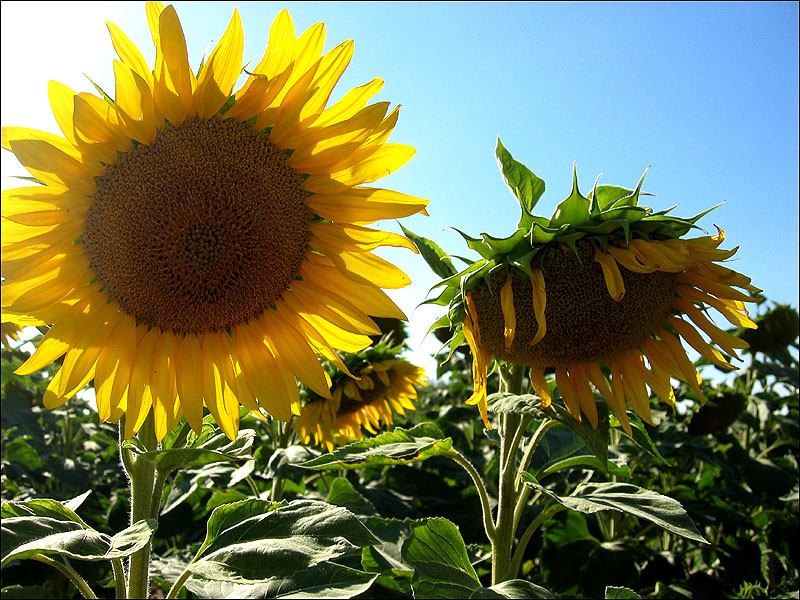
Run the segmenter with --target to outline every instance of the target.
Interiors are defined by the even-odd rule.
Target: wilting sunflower
[[[712,307],[734,326],[754,328],[744,304],[755,300],[735,287],[757,293],[750,279],[718,263],[731,258],[736,251],[719,249],[725,233],[681,240],[703,214],[683,220],[638,204],[643,178],[634,190],[596,184],[587,198],[580,193],[574,170],[571,196],[558,205],[551,219],[533,215],[533,208],[544,191],[544,182],[518,163],[498,141],[497,156],[505,178],[524,210],[516,233],[506,238],[463,236],[484,257],[457,274],[447,258],[433,264],[446,279],[433,288],[445,287],[434,303],[449,304],[449,312],[433,326],[451,325],[455,332],[449,343],[452,350],[466,340],[473,354],[474,393],[467,403],[477,404],[487,427],[487,370],[493,358],[514,364],[530,366],[530,384],[546,406],[552,401],[551,389],[545,377],[545,369],[554,370],[556,383],[568,411],[577,421],[586,417],[595,428],[599,420],[592,385],[613,410],[625,429],[631,433],[625,400],[644,421],[652,423],[647,387],[671,406],[676,402],[671,377],[688,383],[702,402],[701,380],[680,341],[684,340],[711,363],[723,368],[733,368],[726,356],[701,336],[700,329],[727,355],[739,359],[736,350],[748,347],[746,342],[715,325],[706,313]]]
[[[45,407],[58,407],[94,378],[100,419],[112,422],[127,414],[124,433],[129,438],[141,427],[152,406],[158,440],[184,415],[195,431],[201,427],[204,403],[230,438],[238,433],[239,403],[259,415],[263,409],[283,421],[300,410],[296,377],[319,395],[328,397],[330,381],[317,356],[341,365],[336,350],[351,352],[366,347],[378,329],[368,315],[406,318],[380,288],[401,288],[411,281],[401,270],[369,252],[379,246],[411,246],[403,236],[363,227],[378,220],[423,212],[428,201],[366,185],[402,167],[415,152],[410,146],[387,143],[399,113],[386,102],[367,104],[383,85],[378,78],[352,90],[326,108],[332,90],[354,54],[349,40],[322,54],[326,28],[319,22],[297,38],[289,13],[283,10],[272,24],[266,51],[237,92],[232,91],[242,71],[243,33],[237,10],[222,37],[195,76],[188,62],[184,35],[174,7],[150,1],[145,9],[156,52],[154,70],[118,26],[108,23],[114,50],[115,98],[75,92],[54,81],[49,86],[50,103],[64,137],[17,127],[3,127],[2,140],[41,185],[2,192],[3,320],[52,326],[34,355],[16,371],[29,374],[64,355],[63,365],[44,392]]]
[[[330,399],[312,393],[294,422],[294,429],[305,443],[310,443],[313,436],[314,443],[332,451],[335,444],[343,445],[351,441],[363,439],[362,427],[372,434],[393,423],[393,410],[405,417],[407,410],[414,410],[417,397],[416,387],[426,386],[424,369],[398,356],[403,347],[391,348],[382,343],[346,357],[345,362],[356,380],[343,373],[335,374]]]

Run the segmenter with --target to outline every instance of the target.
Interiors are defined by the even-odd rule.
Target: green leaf
[[[641,596],[631,589],[623,587],[606,586],[604,596],[606,600],[636,600],[641,599]]]
[[[326,501],[331,504],[338,506],[345,507],[357,514],[368,515],[376,514],[375,506],[353,487],[352,483],[345,478],[339,476],[331,483],[328,495]]]
[[[16,462],[24,465],[34,471],[42,468],[42,462],[34,448],[27,442],[33,438],[29,435],[23,435],[4,444],[3,461]]]
[[[157,527],[157,522],[151,519],[140,521],[113,537],[82,526],[75,521],[41,516],[7,517],[2,520],[2,566],[12,560],[28,558],[39,554],[48,555],[61,555],[76,559],[94,561],[121,558],[129,556],[146,545]]]
[[[551,474],[559,471],[577,469],[587,469],[605,472],[619,478],[629,479],[631,475],[630,469],[625,465],[618,464],[613,461],[609,461],[604,465],[593,455],[584,454],[563,459],[549,464],[537,474],[537,478],[541,479]]]
[[[483,587],[470,561],[464,541],[457,527],[445,518],[431,518],[411,523],[413,535],[403,546],[403,559],[415,567],[411,585],[416,598],[554,598],[552,594],[543,588],[518,580],[508,581],[490,588]]]
[[[533,394],[517,395],[506,393],[496,393],[490,395],[488,399],[490,412],[499,413],[511,413],[531,415],[538,419],[549,418],[557,421],[571,430],[583,440],[587,447],[598,459],[605,470],[608,456],[609,434],[608,412],[605,404],[597,404],[599,422],[597,429],[592,428],[588,421],[577,422],[564,407],[555,403],[546,408],[541,408],[541,398]]]
[[[372,516],[368,518],[365,523],[368,528],[378,539],[379,543],[363,549],[362,554],[362,566],[369,571],[378,572],[406,572],[410,575],[414,568],[403,560],[402,548],[405,543],[412,535],[412,528],[409,520],[390,519]]]
[[[447,255],[436,243],[431,240],[415,234],[401,224],[401,227],[404,233],[416,246],[420,252],[423,258],[433,271],[440,277],[445,279],[454,275],[458,272]]]
[[[372,465],[386,465],[407,464],[426,460],[427,458],[449,454],[452,443],[452,438],[446,438],[434,423],[423,423],[407,430],[400,428],[379,435],[375,437],[355,442],[326,454],[300,464],[296,466],[311,469],[352,469]]]
[[[616,445],[623,435],[629,438],[638,446],[654,457],[663,464],[668,464],[661,454],[648,433],[644,424],[639,417],[634,414],[628,413],[630,423],[632,431],[632,436],[628,436],[617,417],[613,415],[609,415],[610,435],[610,445]]]
[[[550,220],[550,225],[570,225],[574,226],[579,225],[589,220],[590,216],[590,200],[582,195],[579,190],[577,176],[576,166],[574,163],[573,168],[573,187],[570,196],[559,204]]]
[[[695,541],[709,543],[698,531],[686,512],[677,500],[627,483],[588,483],[579,485],[570,496],[562,497],[527,479],[526,483],[568,508],[587,514],[605,510],[618,510],[650,521],[668,531]]]
[[[376,543],[376,539],[352,513],[345,509],[319,501],[301,500],[281,505],[264,501],[252,500],[227,504],[215,509],[209,520],[206,538],[196,560],[187,567],[195,576],[215,581],[243,580],[266,583],[275,578],[286,578],[357,549]]]
[[[252,459],[252,447],[256,437],[254,429],[241,430],[233,443],[222,432],[194,448],[171,448],[155,451],[140,452],[139,457],[155,465],[160,472],[167,473],[175,470],[221,462]]]
[[[514,579],[493,586],[489,589],[499,593],[500,597],[512,599],[551,599],[556,597],[547,589],[524,580]]]
[[[78,524],[85,529],[91,529],[70,507],[65,504],[49,498],[39,498],[26,501],[12,501],[4,503],[0,509],[0,515],[3,519],[13,517],[46,517],[64,521],[70,521]]]
[[[507,185],[519,203],[522,210],[522,215],[518,227],[526,229],[531,224],[527,218],[532,215],[535,207],[545,190],[545,182],[539,178],[523,164],[515,160],[510,153],[503,145],[498,136],[496,151],[496,158],[504,179]]]
[[[367,591],[378,576],[378,573],[369,573],[328,562],[323,562],[310,569],[285,578],[274,578],[262,583],[239,583],[228,581],[211,581],[203,579],[189,579],[186,584],[187,589],[200,598],[253,598],[304,599],[323,598],[340,599],[353,598]]]

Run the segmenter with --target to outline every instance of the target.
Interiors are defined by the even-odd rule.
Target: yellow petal
[[[158,17],[159,38],[156,53],[153,96],[158,109],[169,121],[176,125],[184,121],[189,114],[192,106],[192,76],[189,64],[184,34],[174,6],[168,5]]]
[[[414,147],[399,144],[385,144],[366,159],[353,167],[332,173],[328,175],[312,175],[305,180],[302,185],[303,189],[312,193],[329,194],[340,193],[356,185],[373,182],[392,173],[407,163],[415,153]]]
[[[666,319],[676,330],[694,349],[711,362],[721,368],[726,369],[736,369],[722,355],[720,352],[707,343],[697,331],[691,325],[676,317],[671,316]]]
[[[546,334],[546,321],[545,317],[546,303],[546,292],[544,275],[540,267],[534,267],[533,272],[534,276],[531,280],[533,295],[533,301],[534,313],[537,323],[537,331],[535,337],[528,343],[531,345],[538,343]]]
[[[530,368],[529,376],[530,382],[534,391],[542,400],[542,407],[545,408],[551,405],[552,399],[550,388],[541,369],[535,366]]]
[[[233,334],[233,345],[235,353],[242,366],[242,370],[246,375],[250,388],[262,407],[274,417],[284,421],[289,421],[291,417],[291,404],[293,397],[287,394],[283,379],[278,372],[279,366],[270,350],[256,332],[250,323],[236,327]]]
[[[586,415],[593,428],[596,429],[598,425],[598,413],[595,398],[590,386],[588,377],[582,365],[577,364],[569,367],[569,378],[572,390],[577,400],[584,415]]]
[[[158,49],[159,41],[159,16],[165,9],[164,4],[160,1],[152,1],[148,0],[146,3],[146,14],[149,28],[154,46]]]
[[[198,376],[198,372],[202,367],[202,354],[199,339],[193,334],[187,334],[182,338],[176,357],[176,387],[183,411],[190,426],[198,435],[202,429],[203,409],[203,378]]]
[[[132,149],[131,139],[120,130],[116,111],[102,99],[87,93],[80,93],[74,99],[74,118],[75,128],[80,138],[88,143],[97,142],[92,146],[109,146],[108,150],[113,154],[112,159],[107,161],[110,165],[116,161],[116,152],[126,152]]]
[[[152,391],[154,424],[157,442],[161,442],[171,429],[171,425],[175,422],[176,406],[178,408],[175,372],[175,356],[177,352],[179,341],[171,331],[166,331],[161,333],[159,342],[154,352],[150,383],[150,387]]]
[[[96,399],[100,421],[112,420],[116,409],[124,400],[127,407],[127,400],[125,393],[129,383],[132,364],[136,359],[137,354],[135,318],[120,312],[120,316],[109,337],[109,343],[103,348],[96,365],[95,372],[95,381]]]
[[[511,348],[514,339],[516,326],[516,317],[513,299],[512,276],[510,270],[507,274],[506,280],[500,292],[501,307],[504,321],[504,339],[506,351]]]
[[[117,26],[111,22],[105,21],[112,40],[112,44],[120,59],[124,63],[146,81],[151,89],[153,82],[153,78],[152,73],[140,51],[130,40],[126,34]]]
[[[678,285],[675,292],[681,297],[690,301],[704,303],[718,310],[731,324],[736,326],[755,329],[757,326],[748,316],[746,310],[741,310],[734,304],[723,299],[715,297],[699,290],[689,285]]]
[[[201,348],[203,360],[203,386],[205,402],[215,419],[229,439],[235,440],[239,429],[239,414],[235,378],[228,345],[225,338],[230,336],[224,332],[219,334],[204,334]]]
[[[307,206],[313,211],[323,218],[339,222],[347,222],[359,225],[369,224],[382,219],[394,219],[409,216],[421,211],[428,205],[430,201],[389,190],[364,187],[366,188],[352,188],[342,193],[329,195],[321,194],[312,194],[307,201]]]
[[[618,302],[621,301],[625,294],[625,288],[623,280],[615,259],[609,254],[607,254],[598,248],[595,248],[594,261],[600,264],[604,275],[606,286],[613,300]]]
[[[331,259],[340,271],[357,283],[376,286],[382,288],[395,289],[405,287],[411,283],[410,278],[401,270],[387,261],[369,252],[351,252],[341,251],[336,248],[325,243],[318,238],[312,238],[311,243],[312,248],[324,254]]]
[[[81,154],[64,139],[44,132],[18,127],[2,127],[2,147],[12,151],[33,177],[46,185],[74,191],[78,193],[92,195],[95,191],[93,175],[98,175],[81,162]]]
[[[380,335],[380,329],[368,315],[347,300],[335,294],[320,286],[304,281],[292,285],[292,291],[283,296],[291,306],[290,298],[297,300],[299,306],[293,306],[294,310],[299,313],[314,314],[331,322],[341,328],[354,333],[374,335]]]
[[[731,356],[741,360],[734,348],[744,349],[749,347],[748,343],[739,337],[725,331],[717,327],[699,310],[691,303],[682,298],[675,298],[672,303],[674,307],[682,311],[716,343]]]
[[[328,244],[344,250],[353,251],[368,251],[382,246],[401,247],[410,249],[416,253],[420,253],[411,240],[404,236],[395,233],[371,229],[353,225],[319,222],[312,224],[310,228],[313,235],[318,237]]]
[[[558,387],[561,392],[562,399],[569,413],[576,421],[581,422],[582,420],[580,406],[576,393],[573,391],[571,382],[566,367],[560,366],[556,368],[556,380]]]
[[[152,406],[152,391],[150,383],[154,359],[154,352],[160,339],[161,331],[155,327],[148,331],[137,346],[137,355],[135,360],[132,364],[127,401],[124,437],[128,440],[141,428]],[[140,332],[146,330],[146,326],[140,324],[137,328]]]
[[[660,328],[656,333],[661,339],[662,342],[669,352],[669,356],[673,359],[680,370],[680,375],[674,375],[689,384],[702,403],[705,403],[706,399],[700,388],[702,381],[701,377],[690,361],[678,338],[671,333]]]
[[[122,62],[114,60],[116,91],[115,105],[120,128],[129,138],[136,140],[146,145],[155,141],[156,129],[153,100],[150,89],[144,79]]]
[[[216,114],[230,96],[241,71],[244,38],[238,10],[234,9],[233,15],[224,34],[211,54],[198,79],[195,94],[195,100],[199,118],[205,120]]]
[[[268,311],[262,317],[262,323],[266,334],[282,359],[290,366],[292,372],[307,386],[319,395],[325,398],[330,398],[330,382],[327,375],[305,338],[276,312]]]
[[[64,84],[51,80],[48,84],[48,97],[54,117],[59,127],[68,141],[75,146],[76,140],[74,132],[74,121],[73,117],[75,92]]]
[[[330,107],[325,109],[320,116],[314,123],[314,127],[322,127],[345,120],[349,119],[354,116],[365,107],[368,101],[383,88],[384,82],[381,78],[376,78],[371,81],[361,86],[352,89],[345,94],[340,100]]]

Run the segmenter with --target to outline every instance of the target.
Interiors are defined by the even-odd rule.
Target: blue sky
[[[792,3],[450,3],[175,3],[187,37],[190,59],[195,67],[209,44],[217,41],[237,5],[245,30],[245,60],[262,55],[272,18],[284,7],[290,11],[298,33],[319,20],[327,23],[327,49],[350,37],[355,40],[355,55],[332,99],[379,75],[387,83],[376,99],[403,105],[392,140],[417,147],[415,159],[380,185],[430,199],[430,217],[415,216],[403,222],[410,229],[438,242],[448,253],[469,254],[454,227],[474,235],[484,231],[504,236],[514,230],[520,210],[502,182],[493,154],[498,135],[512,153],[548,183],[538,209],[546,217],[569,192],[574,161],[585,192],[602,171],[602,183],[633,187],[648,166],[645,190],[659,195],[649,202],[657,211],[679,203],[676,215],[691,216],[722,202],[726,203],[699,222],[707,231],[719,224],[729,236],[724,247],[741,247],[731,268],[748,274],[770,299],[798,306],[798,3]],[[103,20],[115,21],[153,62],[153,52],[142,3],[2,3],[2,123],[58,132],[47,103],[47,80],[56,79],[78,91],[92,91],[84,73],[113,93],[112,49]],[[419,257],[401,249],[381,253],[411,274],[413,285],[392,295],[412,318],[412,346],[424,354],[439,347],[432,339],[421,345],[421,336],[440,311],[429,307],[413,311],[437,279]],[[3,188],[20,185],[6,176],[23,173],[13,157],[3,151]]]

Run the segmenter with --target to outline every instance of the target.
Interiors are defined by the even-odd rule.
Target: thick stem
[[[153,504],[156,479],[156,466],[141,458],[132,461],[132,467],[128,472],[131,490],[131,525],[144,519],[153,518],[154,509]],[[151,548],[151,543],[147,545],[132,555],[130,559],[128,577],[128,598],[149,598],[149,571]],[[137,435],[139,440],[147,450],[155,450],[157,446],[152,412],[148,417]],[[156,502],[160,502],[160,491]],[[157,515],[158,506],[155,510]]]
[[[522,429],[527,423],[517,414],[501,414],[500,437],[501,442],[500,453],[500,475],[495,535],[492,541],[492,585],[506,581],[511,561],[511,555],[514,539],[514,510],[516,502],[516,476],[517,466],[516,455],[522,436]],[[514,365],[502,371],[501,391],[516,394],[521,394],[523,367]]]

